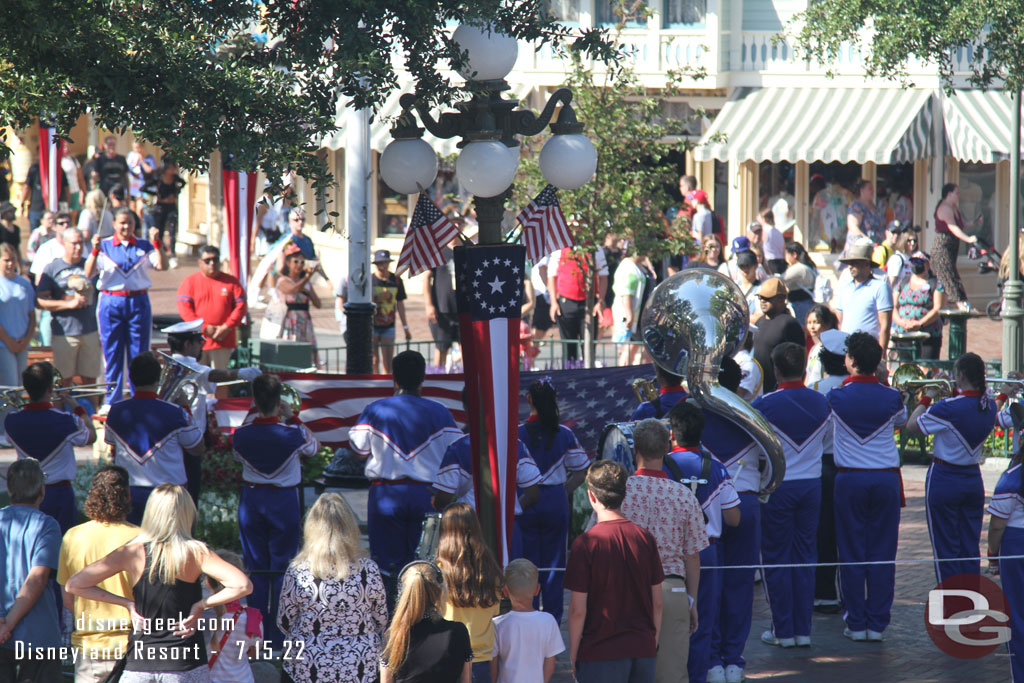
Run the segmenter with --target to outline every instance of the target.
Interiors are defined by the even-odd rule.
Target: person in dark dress
[[[445,620],[439,615],[445,599],[444,580],[440,569],[431,562],[415,561],[406,566],[399,575],[400,592],[391,625],[386,634],[386,642],[381,659],[381,683],[401,683],[409,681],[436,683],[470,683],[473,654],[468,630],[462,623]]]

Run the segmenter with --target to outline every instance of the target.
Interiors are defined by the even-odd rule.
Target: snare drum
[[[440,525],[442,513],[427,513],[424,518],[422,524],[421,536],[415,555],[417,559],[433,562],[436,558],[439,541]]]
[[[635,469],[633,430],[637,422],[623,422],[610,424],[603,429],[599,440],[598,451],[599,458],[613,460],[623,465],[631,474]]]

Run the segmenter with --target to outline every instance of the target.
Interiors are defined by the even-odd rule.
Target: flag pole
[[[364,108],[349,113],[350,117],[346,132],[347,137],[345,158],[346,210],[348,241],[348,297],[344,306],[347,338],[346,343],[346,373],[351,374],[371,374],[373,366],[372,335],[372,321],[375,307],[371,300],[369,205],[370,153],[370,111]]]

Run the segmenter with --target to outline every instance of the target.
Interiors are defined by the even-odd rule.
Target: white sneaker
[[[883,633],[879,632],[868,629],[866,632],[866,637],[867,641],[874,642],[881,642],[883,639]]]
[[[708,670],[706,680],[707,683],[727,683],[727,680],[725,670],[720,664]]]
[[[741,683],[744,679],[744,669],[737,665],[729,665],[725,670],[725,683]]]
[[[796,643],[795,638],[779,638],[775,637],[771,630],[765,630],[761,636],[761,641],[767,644],[784,648],[790,648],[795,647]]]
[[[795,642],[797,647],[810,647],[811,643],[810,636],[795,636]]]
[[[845,628],[843,634],[846,637],[853,641],[858,642],[862,642],[867,640],[867,631],[852,631],[848,628]]]

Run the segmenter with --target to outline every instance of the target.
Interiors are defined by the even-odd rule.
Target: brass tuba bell
[[[641,328],[643,340],[655,363],[670,373],[686,377],[688,391],[703,407],[728,419],[749,434],[761,447],[767,455],[771,468],[770,476],[760,492],[762,500],[782,482],[786,470],[781,442],[769,423],[742,398],[717,384],[722,359],[733,352],[746,335],[749,325],[748,311],[744,296],[737,285],[727,276],[709,269],[696,268],[684,270],[670,277],[655,288],[641,319]]]
[[[638,403],[653,402],[658,398],[659,394],[655,381],[649,379],[637,378],[630,384]]]

